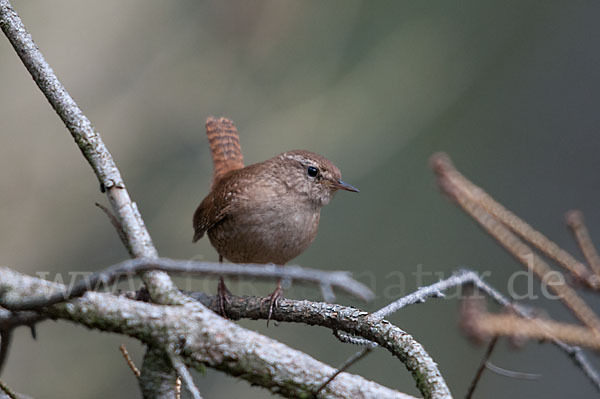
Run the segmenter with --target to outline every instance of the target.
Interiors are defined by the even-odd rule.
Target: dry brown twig
[[[495,337],[489,342],[485,353],[482,359],[465,397],[465,399],[471,399],[478,383],[482,376],[491,355],[499,338]]]
[[[181,386],[182,384],[181,377],[178,376],[175,383],[175,399],[180,399],[181,397]]]
[[[600,278],[600,257],[593,243],[590,235],[584,221],[583,212],[576,210],[572,210],[566,213],[566,220],[567,224],[572,230],[578,244],[588,263],[596,276]]]
[[[141,373],[131,358],[124,344],[121,344],[119,348],[127,364],[135,376],[136,376],[139,380]]]
[[[600,349],[600,319],[596,313],[566,281],[563,275],[553,269],[522,240],[528,242],[568,271],[579,281],[595,291],[600,290],[600,261],[584,223],[581,212],[569,212],[567,219],[590,267],[578,261],[571,255],[496,201],[482,189],[471,182],[456,169],[447,155],[439,153],[432,156],[431,165],[436,174],[440,188],[485,230],[522,264],[536,275],[567,307],[585,326],[580,326],[529,317],[521,312],[518,314],[496,315],[490,314],[475,306],[469,306],[469,311],[463,312],[462,322],[463,328],[467,333],[479,339],[487,339],[502,335],[517,338],[527,338],[551,340],[556,343],[567,342],[588,347],[596,350]],[[597,377],[592,377],[598,389]]]
[[[482,208],[491,217],[533,245],[592,288],[596,289],[600,288],[600,281],[586,266],[560,247],[503,206],[482,189],[471,182],[455,168],[447,154],[437,153],[431,157],[431,165],[438,178],[438,183],[444,192],[460,204],[464,208],[466,203],[475,204]]]

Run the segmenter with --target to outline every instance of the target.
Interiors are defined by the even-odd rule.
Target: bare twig
[[[333,334],[340,342],[345,343],[361,346],[366,346],[374,348],[378,345],[367,339],[357,337],[342,331],[334,330]]]
[[[31,397],[23,394],[17,393],[13,391],[2,381],[0,381],[0,398],[5,399],[5,398],[16,399],[32,399]]]
[[[373,347],[367,347],[357,352],[351,356],[340,366],[337,369],[332,375],[317,388],[314,394],[317,395],[332,381],[341,373],[347,371],[352,365],[356,363],[370,353],[373,349]]]
[[[175,399],[181,399],[181,387],[182,383],[181,378],[180,376],[177,376],[175,383]]]
[[[119,348],[127,364],[135,376],[139,379],[141,374],[141,373],[131,358],[124,344],[121,344]]]
[[[20,298],[13,303],[5,300],[4,306],[11,310],[35,310],[81,296],[86,292],[112,283],[120,277],[153,270],[181,273],[187,273],[208,276],[240,276],[259,279],[276,279],[283,278],[304,283],[333,286],[363,300],[370,300],[373,296],[372,291],[363,284],[353,279],[348,272],[338,271],[331,272],[293,266],[287,266],[283,268],[272,265],[240,264],[229,264],[180,260],[175,260],[167,258],[137,258],[123,261],[84,278],[63,292],[54,291],[35,297]]]
[[[538,318],[534,319],[527,319],[513,315],[483,313],[476,317],[476,327],[483,336],[491,336],[500,335],[520,338],[524,338],[544,340],[551,340],[556,339],[576,345],[584,346],[596,350],[600,350],[600,334],[590,328]]]
[[[10,347],[12,332],[17,326],[26,326],[30,328],[34,339],[35,339],[35,324],[47,318],[48,317],[35,312],[12,312],[6,309],[0,308],[0,375],[6,361]]]
[[[600,392],[600,375],[581,348],[576,346],[572,346],[558,340],[552,340],[552,342],[569,356],[572,360],[575,365],[582,370],[584,374],[591,382],[596,389]]]
[[[0,381],[0,389],[11,399],[19,399],[16,394],[12,392],[8,386],[2,381]]]
[[[597,252],[584,221],[583,212],[576,210],[571,210],[566,215],[566,220],[568,225],[573,231],[575,238],[591,268],[597,277],[600,277],[600,257]]]
[[[8,354],[12,340],[12,329],[0,330],[0,374],[2,371],[5,363],[8,357]]]
[[[471,398],[482,375],[488,361],[493,351],[498,340],[498,337],[494,337],[489,343],[485,353],[475,375],[472,381],[465,397],[467,399],[471,399]]]
[[[518,372],[510,370],[505,369],[493,364],[489,361],[486,361],[485,367],[496,374],[510,378],[526,380],[535,380],[540,378],[543,376],[540,374],[534,374],[530,373]]]
[[[173,354],[169,354],[169,357],[173,366],[177,372],[179,376],[185,383],[188,390],[194,399],[203,399],[198,389],[195,385],[191,376],[187,368],[180,358]]]
[[[471,182],[455,168],[447,154],[438,153],[431,156],[431,164],[434,171],[438,176],[438,182],[441,188],[450,196],[458,201],[461,206],[465,208],[464,202],[468,201],[484,209],[486,213],[492,216],[505,226],[536,247],[572,273],[581,280],[587,283],[593,288],[600,288],[600,280],[589,272],[588,268],[541,233],[537,231],[516,215],[501,205],[482,189]]]
[[[409,305],[424,302],[427,298],[434,297],[444,297],[443,291],[477,281],[482,281],[476,273],[471,271],[459,271],[448,278],[428,286],[419,288],[414,292],[399,299],[391,303],[374,313],[374,316],[385,317]]]

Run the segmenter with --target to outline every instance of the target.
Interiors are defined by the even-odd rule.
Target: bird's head
[[[343,190],[355,192],[359,192],[359,190],[351,185],[342,181],[340,169],[326,158],[313,152],[302,150],[295,150],[283,153],[275,157],[280,165],[285,171],[285,183],[289,189],[303,195],[303,197],[319,206],[326,205],[338,190]]]

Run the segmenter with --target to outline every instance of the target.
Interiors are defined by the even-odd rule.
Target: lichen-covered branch
[[[409,334],[378,316],[355,308],[334,304],[306,301],[299,301],[282,299],[274,310],[271,319],[276,321],[301,323],[326,327],[336,331],[343,331],[375,342],[399,358],[413,375],[419,389],[426,397],[449,397],[450,393],[435,363],[418,342]],[[230,302],[226,307],[227,316],[235,320],[241,318],[260,319],[267,319],[269,312],[268,306],[261,306],[261,298],[251,297],[230,297]],[[217,298],[212,297],[195,296],[213,309],[218,309]]]
[[[280,395],[293,398],[311,397],[322,381],[329,377],[336,370],[305,354],[255,332],[247,330],[218,316],[191,298],[181,306],[166,306],[132,300],[122,296],[93,292],[88,292],[80,298],[46,308],[42,312],[49,317],[69,320],[88,327],[130,336],[138,339],[152,348],[169,348],[177,352],[186,365],[200,370],[206,365],[264,387]],[[401,358],[410,363],[407,367],[415,367],[420,377],[419,387],[431,380],[435,383],[433,390],[423,392],[424,396],[430,398],[446,398],[450,397],[434,363],[427,367],[421,367],[419,358],[426,355],[421,347],[406,333],[384,320],[371,320],[366,312],[337,305],[315,304],[307,318],[310,323],[343,329],[378,342]],[[343,372],[316,397],[323,398],[406,398],[411,397],[354,375]],[[0,307],[6,301],[15,302],[18,297],[38,294],[49,289],[61,289],[61,285],[21,274],[6,268],[0,268]],[[160,366],[149,369],[144,365],[141,379],[154,387],[169,378],[157,376],[164,368],[160,367],[161,351],[149,351],[144,361]],[[283,312],[296,313],[301,309],[292,303],[283,300],[273,317],[284,321]],[[411,353],[400,354],[402,345],[415,350],[414,359]],[[260,307],[258,298],[252,302],[253,307]],[[143,392],[148,397],[162,397],[151,396],[152,392]],[[267,317],[262,312],[256,316]],[[316,315],[320,310],[324,316]],[[336,310],[342,313],[335,315]]]

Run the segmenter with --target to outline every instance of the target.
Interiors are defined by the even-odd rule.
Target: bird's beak
[[[348,191],[355,192],[359,192],[359,190],[355,187],[349,184],[344,182],[341,180],[337,180],[334,184],[333,183],[334,187]]]

